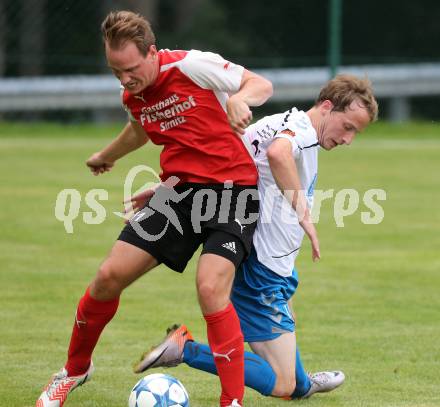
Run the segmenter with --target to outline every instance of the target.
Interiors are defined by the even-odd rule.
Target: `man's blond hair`
[[[331,80],[322,88],[318,97],[316,100],[315,105],[319,105],[326,100],[330,100],[334,106],[332,110],[343,112],[350,106],[353,101],[357,101],[368,111],[371,123],[378,119],[378,104],[373,94],[371,83],[366,77],[362,79],[352,75],[344,74],[340,74]]]
[[[117,11],[108,13],[101,26],[101,30],[104,42],[112,49],[117,49],[123,47],[126,43],[130,41],[134,43],[139,51],[145,57],[149,51],[151,45],[155,45],[156,39],[149,22],[144,17],[139,14],[134,13],[130,11]]]

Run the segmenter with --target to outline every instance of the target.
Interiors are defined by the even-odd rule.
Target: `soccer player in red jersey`
[[[199,303],[206,322],[209,345],[214,355],[222,389],[219,406],[241,406],[244,392],[243,338],[236,312],[230,301],[230,294],[236,268],[249,253],[258,212],[257,170],[240,138],[252,117],[249,107],[261,105],[272,95],[272,85],[267,80],[213,53],[190,51],[156,50],[154,35],[149,24],[143,17],[128,11],[111,12],[101,25],[108,64],[123,87],[122,100],[129,117],[127,125],[113,142],[87,159],[87,165],[95,175],[109,171],[117,160],[149,141],[163,146],[160,161],[164,186],[144,209],[136,214],[125,227],[78,304],[66,365],[52,378],[37,401],[36,407],[61,407],[70,392],[88,380],[93,371],[91,356],[102,331],[117,311],[120,294],[128,285],[162,262],[176,272],[183,272],[187,263],[199,246],[203,244],[202,253],[198,261],[196,281]],[[171,188],[166,187],[167,180],[171,180]]]

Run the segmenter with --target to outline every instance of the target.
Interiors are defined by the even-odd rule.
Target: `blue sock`
[[[271,395],[276,379],[276,375],[268,362],[259,356],[251,352],[245,352],[245,385],[257,391],[261,394],[267,396]],[[185,344],[183,361],[191,367],[217,375],[217,372],[212,353],[208,345],[202,344],[195,342],[189,341]],[[296,353],[296,388],[291,398],[300,398],[308,392],[311,386],[311,383],[308,375],[304,369],[300,356],[299,350],[297,346]]]
[[[298,345],[296,348],[296,364],[295,368],[296,376],[296,387],[294,393],[292,394],[292,398],[299,398],[306,394],[310,390],[311,384],[309,377],[305,371],[301,360]]]
[[[245,385],[257,391],[261,394],[265,396],[271,395],[276,380],[276,376],[272,368],[268,362],[259,356],[251,352],[245,352],[244,358],[245,360]],[[187,341],[184,348],[183,360],[188,366],[217,375],[217,372],[212,353],[208,345],[197,343],[199,342]]]

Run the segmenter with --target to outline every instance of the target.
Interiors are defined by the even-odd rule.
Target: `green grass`
[[[322,259],[318,264],[311,263],[308,245],[297,263],[302,283],[294,301],[298,321],[298,337],[307,370],[342,369],[348,378],[340,390],[299,402],[301,406],[391,407],[440,406],[438,370],[440,362],[440,280],[439,187],[440,125],[433,123],[415,123],[400,126],[378,123],[361,135],[352,146],[321,153],[318,189],[355,188],[361,195],[372,187],[386,190],[387,200],[381,203],[386,213],[383,222],[377,225],[362,225],[360,212],[368,210],[363,203],[357,212],[344,220],[345,228],[337,228],[333,216],[333,201],[324,201],[319,225]],[[111,140],[118,127],[0,124],[0,196],[1,200],[0,269],[0,405],[7,407],[33,406],[43,385],[64,362],[76,304],[122,227],[121,220],[111,213],[121,210],[124,178],[130,168],[141,163],[158,168],[158,148],[148,146],[123,159],[111,173],[98,177],[90,175],[83,163],[89,155]],[[169,324],[178,321],[187,322],[198,339],[205,341],[204,323],[197,305],[194,286],[195,267],[193,261],[184,274],[179,275],[161,267],[138,281],[124,292],[118,314],[105,331],[94,355],[97,370],[91,382],[71,395],[65,406],[125,406],[131,388],[138,378],[131,371],[131,365],[147,346],[158,341]],[[68,234],[54,215],[55,197],[63,188],[77,188],[83,197],[91,188],[103,188],[109,191],[109,201],[103,202],[108,216],[101,225],[85,225],[79,216],[74,222],[74,234]],[[183,381],[189,392],[193,407],[217,406],[219,381],[213,376],[181,366],[168,371]],[[287,402],[263,397],[250,390],[246,394],[246,406],[285,406]],[[82,200],[80,212],[89,210]]]

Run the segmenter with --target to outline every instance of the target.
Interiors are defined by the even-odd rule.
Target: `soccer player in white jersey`
[[[330,150],[339,145],[350,145],[356,134],[377,118],[378,107],[368,80],[348,75],[338,75],[323,87],[313,107],[306,112],[293,108],[286,112],[266,117],[248,127],[243,139],[258,168],[259,177],[260,215],[253,239],[253,248],[251,254],[242,264],[236,276],[232,292],[232,301],[238,313],[244,336],[254,353],[245,352],[245,383],[262,394],[291,399],[308,397],[317,392],[330,391],[342,384],[345,377],[341,371],[320,372],[308,375],[303,368],[296,345],[295,322],[288,302],[298,286],[298,276],[294,265],[305,233],[311,241],[313,260],[320,258],[318,237],[310,216],[318,165],[318,148]],[[212,353],[208,346],[195,342],[185,325],[171,327],[162,343],[143,356],[134,371],[140,372],[153,367],[174,366],[183,362],[194,368],[216,374]]]

